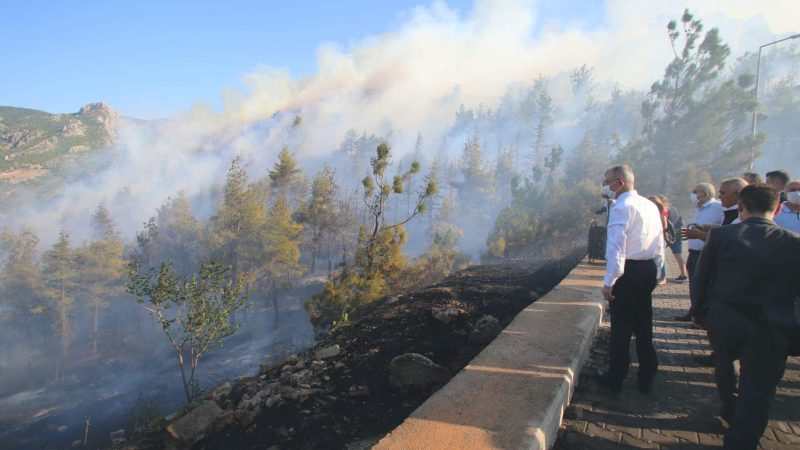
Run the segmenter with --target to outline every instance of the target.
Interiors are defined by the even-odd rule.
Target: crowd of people
[[[629,350],[630,339],[635,335],[638,360],[638,389],[648,394],[659,367],[653,341],[652,292],[658,284],[667,283],[665,249],[669,247],[681,270],[674,282],[690,282],[691,309],[675,319],[707,330],[713,353],[710,357],[696,361],[714,366],[714,376],[722,406],[720,416],[728,425],[723,447],[731,449],[755,449],[767,425],[769,409],[785,369],[788,355],[797,353],[800,342],[800,285],[791,277],[800,263],[800,180],[792,180],[785,171],[778,170],[766,173],[766,184],[755,172],[723,180],[717,190],[713,184],[702,182],[694,186],[689,196],[696,209],[694,222],[684,227],[682,217],[664,196],[642,197],[635,189],[634,172],[629,165],[620,165],[606,171],[603,186],[605,195],[615,201],[608,211],[605,278],[602,293],[608,302],[611,321],[609,368],[598,380],[611,391],[620,391],[630,365]],[[684,265],[682,239],[687,241],[688,255]],[[738,378],[734,369],[734,360],[739,360],[740,368]]]

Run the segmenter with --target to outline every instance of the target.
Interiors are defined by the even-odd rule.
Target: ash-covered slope
[[[556,285],[575,265],[586,249],[573,244],[554,257],[539,256],[504,264],[471,267],[427,288],[383,300],[362,319],[336,331],[313,348],[291,357],[276,366],[262,365],[259,373],[223,384],[208,394],[199,407],[183,416],[160,424],[157,430],[119,446],[128,449],[184,448],[203,449],[315,449],[356,448],[373,442],[394,428],[440,386],[461,369],[521,310]],[[490,315],[499,320],[499,327],[491,327]],[[401,355],[408,355],[393,364],[392,360]]]

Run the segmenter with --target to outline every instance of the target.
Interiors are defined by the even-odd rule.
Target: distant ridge
[[[117,128],[120,118],[118,113],[104,102],[86,104],[77,113],[55,114],[33,109],[5,106],[0,106],[0,205],[6,206],[28,202],[32,198],[27,194],[23,198],[19,197],[21,187],[27,186],[34,196],[45,194],[52,188],[58,186],[65,176],[65,167],[71,162],[81,163],[99,150],[111,147],[117,139]]]

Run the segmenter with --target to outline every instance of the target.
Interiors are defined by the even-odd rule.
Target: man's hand
[[[602,290],[601,291],[603,295],[604,298],[608,301],[613,301],[615,298],[613,294],[612,293],[613,287],[611,286],[603,286]]]
[[[708,233],[707,231],[703,231],[699,229],[681,229],[680,232],[682,239],[697,239],[705,241],[707,237]]]

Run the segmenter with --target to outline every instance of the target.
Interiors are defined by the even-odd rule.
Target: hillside
[[[77,113],[63,114],[53,114],[37,110],[5,106],[0,106],[0,204],[5,204],[23,186],[28,186],[40,192],[46,192],[45,187],[65,177],[65,167],[68,163],[81,160],[101,149],[110,147],[115,142],[118,113],[103,102],[84,105]]]
[[[483,349],[518,312],[550,290],[566,275],[585,252],[585,247],[573,241],[525,258],[494,265],[473,266],[431,286],[385,299],[370,307],[363,318],[320,340],[315,347],[301,352],[276,365],[263,364],[257,374],[238,378],[209,391],[197,408],[176,419],[178,415],[152,420],[149,431],[113,441],[113,449],[152,450],[164,448],[199,449],[311,449],[366,448],[395,427],[428,397]],[[401,355],[406,359],[394,369],[395,359]],[[493,326],[481,324],[495,321]]]

